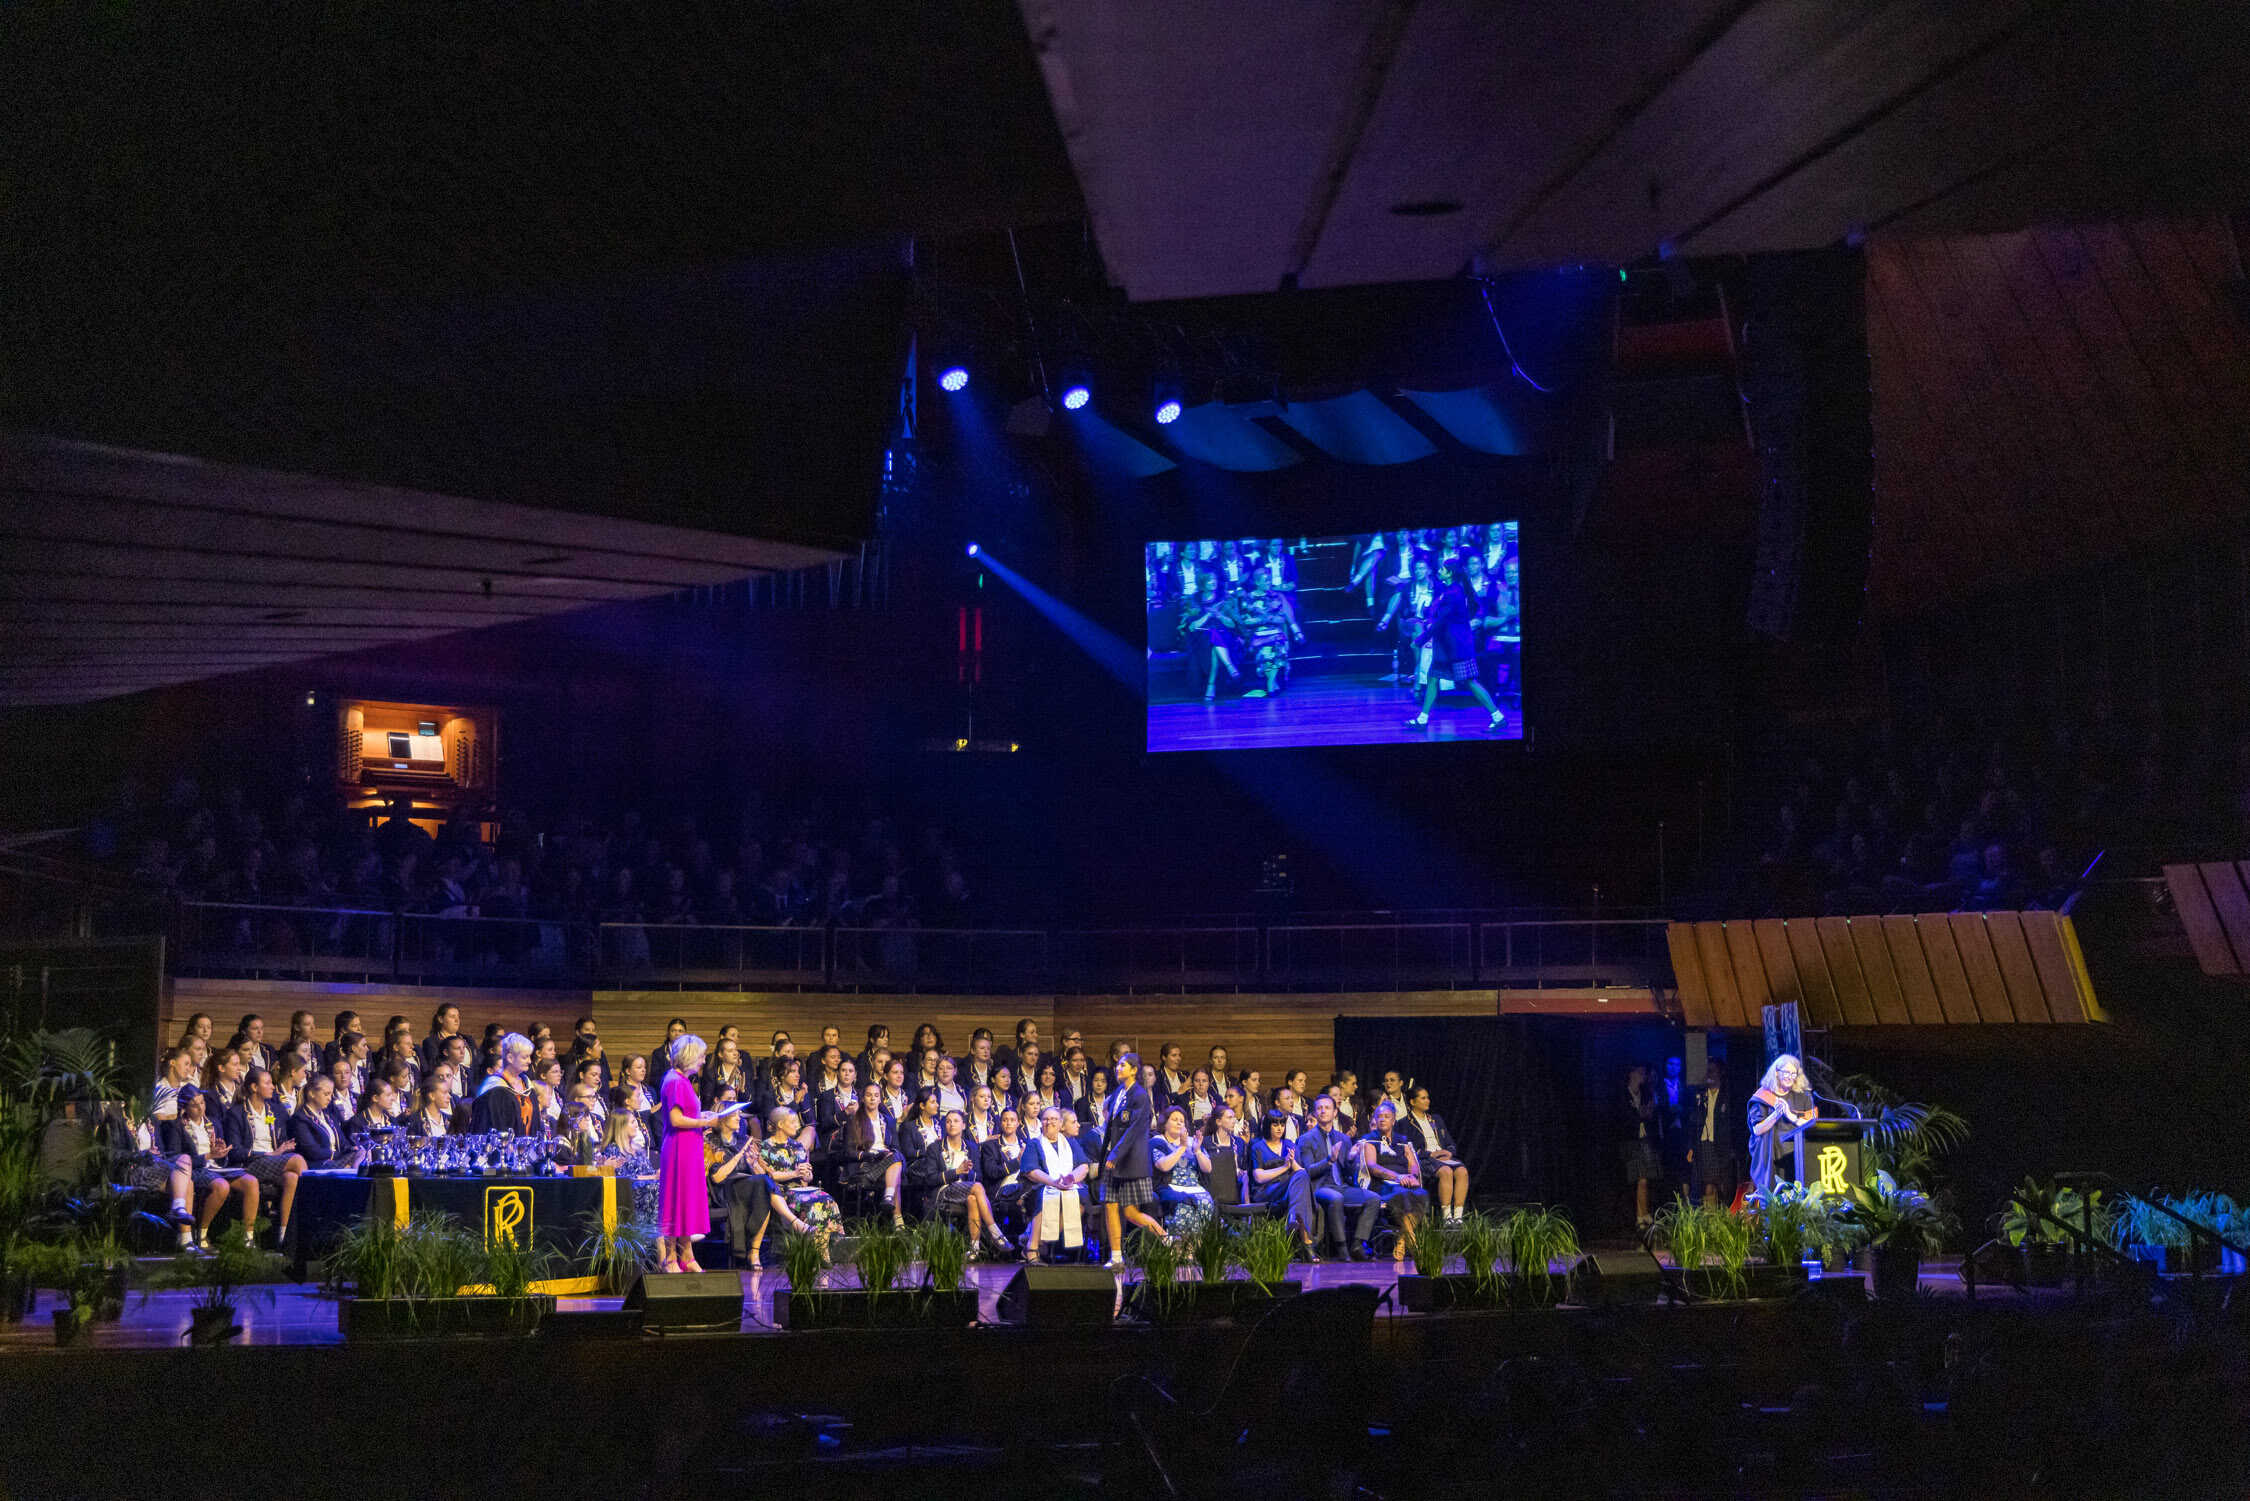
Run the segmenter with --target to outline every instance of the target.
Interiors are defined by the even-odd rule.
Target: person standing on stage
[[[1776,1183],[1794,1175],[1794,1149],[1785,1138],[1798,1126],[1817,1117],[1817,1106],[1806,1091],[1802,1067],[1796,1056],[1782,1052],[1770,1064],[1747,1105],[1751,1175],[1754,1188],[1761,1194],[1770,1193]]]
[[[701,1272],[693,1254],[692,1241],[709,1232],[709,1194],[706,1181],[704,1135],[720,1118],[701,1112],[695,1079],[709,1048],[696,1034],[684,1033],[670,1044],[671,1069],[662,1080],[659,1108],[664,1129],[659,1164],[659,1271],[664,1272]]]
[[[1636,1063],[1629,1068],[1625,1084],[1623,1143],[1626,1181],[1634,1185],[1636,1228],[1645,1232],[1652,1223],[1650,1183],[1661,1178],[1662,1168],[1657,1139],[1656,1094],[1647,1065]]]
[[[1705,1085],[1696,1093],[1693,1120],[1695,1138],[1691,1150],[1692,1194],[1708,1205],[1729,1206],[1734,1201],[1737,1185],[1737,1153],[1732,1144],[1733,1126],[1726,1113],[1729,1105],[1723,1070],[1717,1058],[1708,1062]]]
[[[1685,1083],[1683,1058],[1676,1056],[1666,1059],[1662,1077],[1656,1084],[1658,1144],[1664,1175],[1664,1191],[1667,1201],[1673,1193],[1690,1194],[1690,1174],[1696,1127],[1694,1090]]]
[[[1158,1239],[1168,1239],[1161,1225],[1145,1211],[1156,1200],[1150,1146],[1154,1109],[1148,1089],[1138,1082],[1139,1058],[1132,1052],[1121,1053],[1115,1064],[1116,1094],[1103,1139],[1103,1192],[1110,1267],[1122,1267],[1123,1225],[1127,1220]]]

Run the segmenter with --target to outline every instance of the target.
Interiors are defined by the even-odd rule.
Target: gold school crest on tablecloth
[[[525,1227],[526,1237],[532,1208],[531,1190],[520,1187],[490,1187],[486,1190],[484,1204],[484,1232],[487,1246],[517,1242],[519,1227]]]

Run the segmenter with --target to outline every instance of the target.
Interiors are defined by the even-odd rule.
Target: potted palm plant
[[[1872,1258],[1873,1290],[1878,1298],[1911,1298],[1918,1287],[1920,1258],[1940,1253],[1957,1228],[1953,1218],[1927,1192],[1900,1184],[1888,1173],[1877,1171],[1862,1185],[1852,1187],[1843,1213],[1855,1229],[1858,1239]]]
[[[1140,1274],[1126,1301],[1144,1321],[1154,1324],[1177,1321],[1187,1310],[1190,1293],[1181,1280],[1181,1273],[1191,1264],[1186,1248],[1180,1241],[1142,1231],[1129,1234],[1126,1259]]]
[[[198,1345],[221,1344],[242,1333],[235,1320],[240,1308],[250,1303],[270,1304],[273,1294],[267,1284],[281,1276],[284,1260],[280,1254],[259,1249],[255,1242],[263,1221],[257,1226],[228,1225],[214,1238],[209,1255],[181,1252],[153,1275],[148,1286],[155,1290],[175,1289],[191,1291],[189,1342]]]
[[[1236,1317],[1254,1313],[1269,1299],[1298,1296],[1302,1289],[1302,1281],[1289,1276],[1298,1244],[1296,1232],[1279,1215],[1258,1219],[1236,1237],[1236,1259],[1247,1279],[1236,1295]]]
[[[1996,1227],[2001,1237],[2017,1251],[2028,1287],[2061,1287],[2071,1262],[2073,1240],[2058,1221],[2073,1227],[2090,1225],[2095,1236],[2108,1237],[2115,1216],[2098,1189],[2087,1193],[2075,1188],[2061,1188],[2028,1176],[2013,1192],[2009,1202],[1997,1218]]]
[[[57,1346],[70,1346],[96,1319],[98,1306],[111,1288],[111,1268],[104,1263],[96,1249],[85,1244],[80,1236],[72,1235],[56,1241],[33,1241],[18,1245],[14,1262],[31,1287],[43,1287],[64,1294],[65,1307],[53,1311],[52,1318]]]
[[[964,1231],[936,1220],[901,1229],[879,1216],[857,1228],[850,1240],[858,1287],[838,1286],[836,1272],[823,1272],[818,1239],[792,1235],[783,1241],[783,1265],[790,1285],[773,1290],[773,1318],[778,1327],[796,1330],[827,1328],[963,1328],[977,1321],[977,1293],[962,1286],[970,1249]]]
[[[620,1212],[608,1226],[595,1219],[580,1245],[580,1255],[606,1294],[620,1297],[655,1261],[656,1232],[652,1220],[634,1215],[622,1202]]]

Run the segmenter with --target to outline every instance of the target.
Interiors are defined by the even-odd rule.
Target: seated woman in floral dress
[[[775,1217],[791,1230],[814,1235],[821,1243],[825,1262],[828,1243],[841,1227],[841,1213],[833,1197],[815,1185],[809,1153],[801,1141],[802,1122],[796,1110],[784,1105],[774,1107],[767,1119],[767,1136],[758,1149],[772,1197],[768,1226]],[[753,1259],[758,1255],[758,1244],[752,1244]]]
[[[1212,1196],[1201,1180],[1213,1164],[1199,1137],[1189,1134],[1186,1109],[1173,1105],[1164,1114],[1161,1139],[1150,1147],[1155,1177],[1155,1196],[1163,1209],[1168,1232],[1174,1239],[1193,1234],[1216,1210]]]

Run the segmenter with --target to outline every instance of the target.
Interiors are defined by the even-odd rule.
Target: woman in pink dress
[[[702,1113],[695,1079],[708,1051],[704,1041],[690,1033],[673,1040],[670,1051],[673,1066],[661,1083],[659,1110],[664,1133],[659,1163],[658,1250],[661,1272],[701,1272],[693,1254],[692,1241],[709,1232],[709,1204],[705,1165],[705,1132],[718,1118]]]

